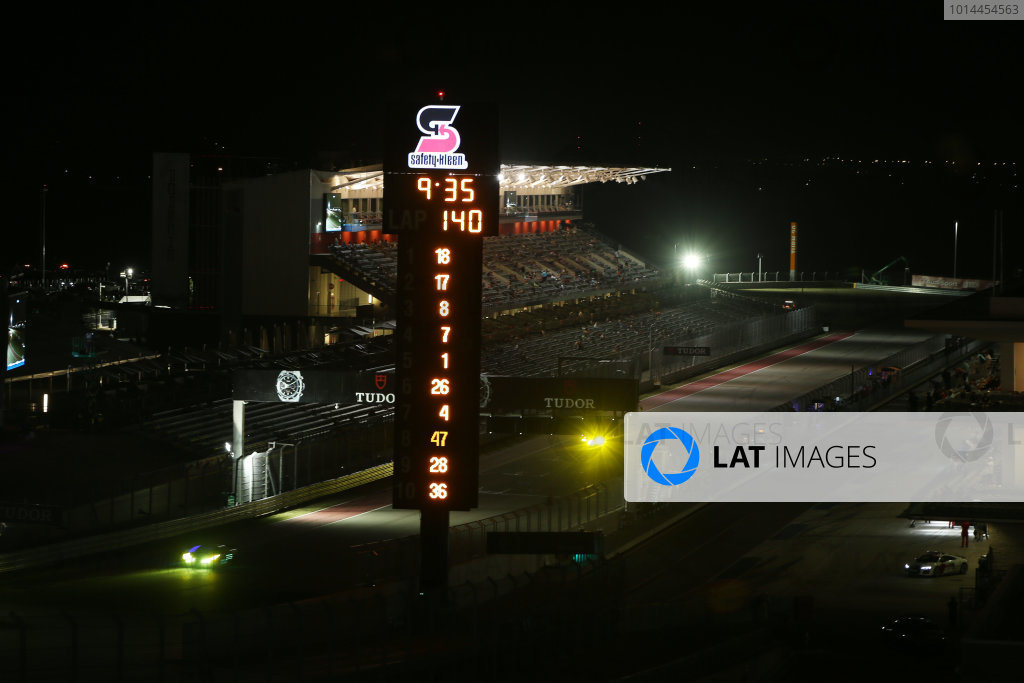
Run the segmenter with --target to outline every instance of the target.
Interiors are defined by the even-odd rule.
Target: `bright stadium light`
[[[692,252],[685,255],[682,260],[683,267],[687,270],[696,270],[700,265],[702,258],[698,255]]]

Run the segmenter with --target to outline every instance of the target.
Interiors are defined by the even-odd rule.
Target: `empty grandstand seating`
[[[483,336],[485,343],[481,371],[488,374],[531,376],[556,375],[560,361],[576,357],[613,359],[633,357],[665,343],[677,344],[707,332],[719,324],[746,319],[766,312],[766,305],[759,302],[718,298],[709,299],[707,290],[698,290],[692,298],[663,302],[653,293],[626,294],[597,298],[591,301],[547,307],[484,320]]]
[[[341,427],[373,420],[390,414],[392,408],[386,405],[364,404],[297,404],[252,402],[247,404],[245,417],[246,441],[252,447],[271,441],[302,441],[325,435]],[[205,456],[223,453],[225,442],[230,440],[233,400],[226,398],[214,401],[206,405],[175,409],[156,414],[146,424],[146,429],[182,446],[186,451]]]
[[[483,242],[482,303],[485,311],[499,310],[573,298],[647,283],[660,276],[658,270],[617,249],[589,227],[575,227],[554,232],[486,237]],[[395,242],[381,242],[332,245],[330,251],[340,266],[355,273],[361,281],[374,283],[380,290],[372,293],[385,298],[394,293],[397,279],[397,250]]]

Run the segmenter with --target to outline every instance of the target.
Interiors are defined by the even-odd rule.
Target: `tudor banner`
[[[1024,502],[1024,413],[979,412],[841,413],[690,413],[630,412],[625,416],[624,498],[631,502],[952,502],[967,501]]]
[[[235,371],[232,376],[234,400],[262,402],[311,403],[360,403],[391,404],[395,402],[393,373],[314,370],[253,369]]]
[[[498,411],[541,410],[594,410],[624,412],[636,409],[638,401],[638,382],[633,378],[527,378],[485,375],[481,377],[481,409]]]

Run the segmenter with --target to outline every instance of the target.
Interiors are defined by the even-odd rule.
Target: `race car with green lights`
[[[195,568],[211,568],[227,564],[234,559],[235,549],[224,545],[195,545],[182,554],[182,561],[186,567]]]

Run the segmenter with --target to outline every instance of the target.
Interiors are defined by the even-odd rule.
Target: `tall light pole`
[[[41,266],[42,278],[42,287],[45,292],[46,280],[46,203],[47,189],[46,185],[43,185],[42,190],[42,213],[41,217],[42,225],[42,262]]]
[[[129,280],[133,274],[133,268],[127,268],[124,272],[125,280],[125,296],[127,297],[129,294]]]
[[[954,250],[953,273],[953,278],[956,279],[957,267],[957,253],[958,231],[958,221],[955,221],[954,228]]]
[[[758,282],[762,282],[762,254],[758,252],[757,256],[758,262]]]
[[[678,241],[674,245],[673,253],[674,273],[674,284],[677,285],[681,284],[681,263],[678,254]]]

